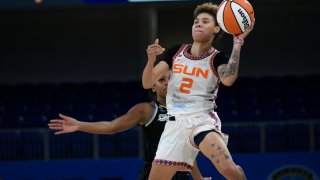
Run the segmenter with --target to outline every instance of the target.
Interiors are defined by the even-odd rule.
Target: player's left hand
[[[253,29],[255,24],[255,19],[253,19],[253,20],[250,27],[249,28],[249,29],[242,33],[237,35],[234,35],[234,39],[236,39],[236,38],[244,40],[250,33]]]

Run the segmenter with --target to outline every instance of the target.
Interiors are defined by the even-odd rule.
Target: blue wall
[[[130,159],[86,160],[72,160],[50,161],[16,162],[0,163],[0,177],[6,180],[34,180],[53,179],[57,180],[70,178],[79,180],[80,179],[92,180],[103,179],[115,180],[117,179],[128,180],[137,179],[140,168],[142,164],[142,160],[138,158],[134,158]],[[233,156],[236,163],[242,166],[249,180],[266,180],[270,178],[272,174],[287,168],[287,170],[277,173],[283,178],[281,179],[307,180],[306,176],[310,173],[313,180],[318,180],[320,173],[320,153],[269,153],[267,154],[238,154]],[[217,172],[208,160],[201,155],[198,158],[198,163],[203,175],[208,176],[212,176],[216,180],[223,179]]]
[[[59,179],[77,179],[96,180],[100,178],[109,178],[114,180],[119,179],[123,180],[127,180],[138,179],[133,177],[138,177],[139,170],[142,164],[141,159],[137,158],[131,159],[119,159],[97,160],[66,160],[46,161],[18,162],[0,163],[0,176],[5,180],[40,180],[49,179],[54,180]]]
[[[233,155],[234,161],[241,166],[244,170],[246,174],[248,180],[266,180],[270,178],[272,174],[277,172],[284,168],[287,168],[287,174],[283,173],[283,180],[287,177],[291,180],[298,180],[291,174],[297,174],[299,170],[301,172],[307,171],[314,174],[313,180],[317,180],[320,174],[320,153],[269,153],[265,154],[241,154]],[[218,180],[223,179],[217,172],[214,168],[209,161],[202,156],[199,156],[199,166],[204,176],[211,176]],[[305,177],[300,180],[307,180]]]

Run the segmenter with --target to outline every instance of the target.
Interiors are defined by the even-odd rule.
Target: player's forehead
[[[195,19],[196,20],[212,20],[213,18],[209,13],[203,12],[204,13],[200,13]]]

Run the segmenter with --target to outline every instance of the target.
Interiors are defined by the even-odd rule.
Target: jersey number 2
[[[192,87],[193,83],[193,79],[189,78],[182,78],[182,82],[183,81],[180,86],[180,92],[187,94],[190,94],[190,90]]]

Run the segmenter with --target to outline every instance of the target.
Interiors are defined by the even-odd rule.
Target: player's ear
[[[215,26],[214,29],[214,34],[218,34],[219,33],[221,29],[220,26]]]

